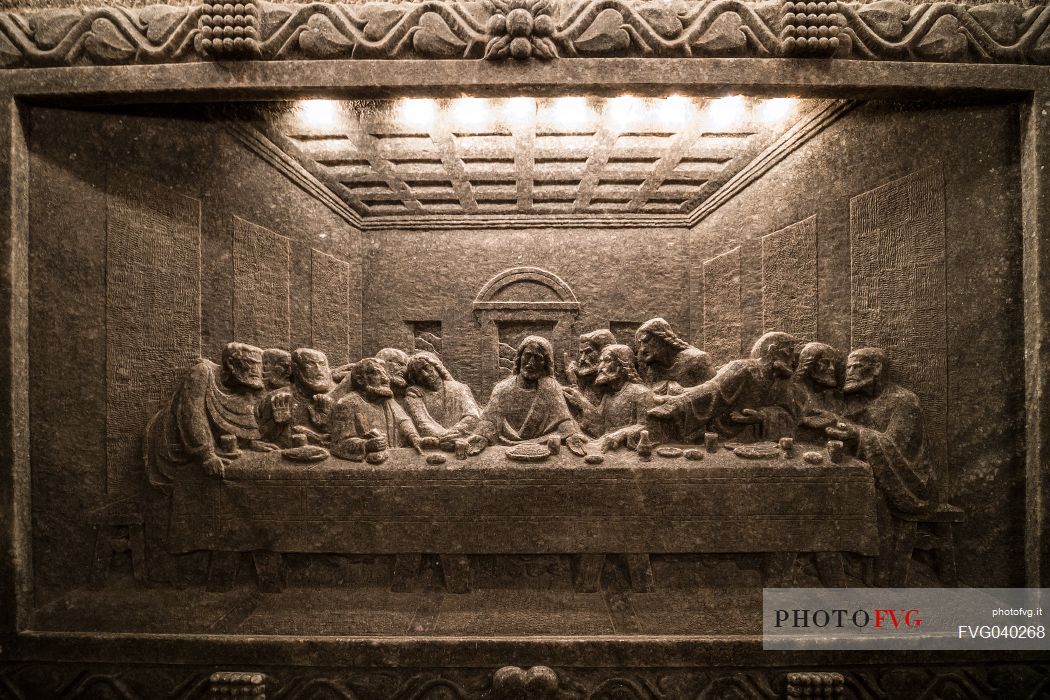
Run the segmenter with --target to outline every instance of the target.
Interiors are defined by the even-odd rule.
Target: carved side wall
[[[234,339],[263,348],[287,348],[290,344],[290,280],[291,248],[289,240],[262,226],[235,217],[233,221]]]
[[[141,457],[141,434],[149,415],[170,392],[172,379],[199,355],[217,360],[223,346],[243,331],[254,342],[308,347],[316,337],[334,343],[337,359],[357,352],[361,337],[359,300],[325,321],[336,321],[340,329],[313,328],[311,268],[314,255],[330,256],[339,275],[319,275],[318,280],[342,291],[319,291],[326,304],[360,297],[359,242],[356,231],[288,178],[250,152],[220,126],[198,115],[161,120],[144,115],[41,109],[29,110],[33,137],[30,146],[31,353],[30,372],[35,565],[38,600],[44,602],[56,592],[83,585],[94,546],[94,534],[87,522],[90,513],[120,498],[147,494]],[[277,284],[243,284],[239,303],[263,301],[258,314],[235,317],[235,257]],[[279,245],[256,249],[234,246],[235,219],[267,226],[265,231],[237,223],[242,244],[257,239]],[[152,567],[164,572],[163,548],[147,542]],[[259,325],[243,325],[254,317]]]
[[[345,261],[313,249],[311,272],[311,300],[310,307],[312,334],[311,347],[325,348],[330,365],[337,366],[350,361],[349,348],[351,305],[357,306],[357,299],[352,302],[349,295],[351,274],[350,265]]]
[[[106,325],[107,403],[106,430],[107,454],[107,493],[113,498],[126,495],[134,488],[127,465],[139,463],[143,415],[155,413],[172,392],[181,369],[200,357],[201,301],[200,276],[200,200],[182,196],[147,180],[112,181],[107,194],[106,259]]]
[[[717,365],[739,357],[741,353],[741,325],[742,321],[740,251],[739,246],[703,262],[702,273],[704,302],[703,313],[703,347],[712,357]]]
[[[764,331],[781,331],[791,333],[801,338],[814,338],[817,334],[817,224],[815,215],[762,237],[762,314]]]
[[[1023,419],[1024,411],[1021,288],[1021,225],[1019,211],[1018,115],[1013,107],[992,105],[951,108],[916,105],[869,103],[844,116],[694,228],[692,266],[697,270],[717,242],[740,245],[744,349],[763,332],[763,238],[815,215],[817,272],[816,333],[804,340],[820,340],[847,351],[857,344],[913,345],[922,350],[927,377],[943,377],[948,394],[927,390],[928,432],[944,431],[947,447],[937,469],[942,498],[965,509],[967,521],[956,528],[961,585],[1023,585]],[[865,273],[886,296],[876,295],[887,311],[874,334],[851,336],[862,320],[855,314],[851,249],[851,201],[863,205],[881,233],[878,268]],[[911,173],[933,173],[943,171],[943,179]]]
[[[937,163],[850,199],[851,279],[851,342],[853,347],[876,346],[886,350],[892,379],[916,392],[922,405],[935,469],[944,467],[947,390],[947,356],[945,270],[944,183],[941,167]]]

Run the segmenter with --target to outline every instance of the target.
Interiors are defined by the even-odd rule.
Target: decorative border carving
[[[875,3],[780,3],[775,1],[711,0],[681,6],[635,0],[579,0],[556,7],[548,0],[491,0],[483,5],[444,0],[407,3],[325,4],[229,3],[192,6],[102,7],[7,11],[0,14],[0,68],[122,64],[156,64],[234,58],[273,60],[376,58],[531,60],[582,57],[735,57],[820,56],[872,60],[1050,64],[1050,5],[1025,8],[1006,2],[969,6],[948,1],[915,5],[899,0],[885,0]]]
[[[71,700],[104,695],[132,700],[161,697],[171,700],[203,700],[209,697],[248,697],[278,700],[307,700],[314,697],[389,700],[595,700],[707,700],[738,698],[761,700],[793,700],[797,698],[926,698],[945,697],[969,699],[1039,697],[1050,685],[1050,668],[1034,662],[897,666],[857,666],[795,672],[790,668],[567,668],[539,666],[526,669],[515,667],[438,669],[434,668],[336,669],[265,668],[251,671],[214,671],[208,668],[149,665],[48,664],[37,662],[0,665],[0,697],[60,697]]]

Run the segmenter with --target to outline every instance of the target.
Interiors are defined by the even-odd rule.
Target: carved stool
[[[95,549],[90,579],[90,586],[96,589],[104,587],[113,555],[130,551],[134,581],[146,584],[147,578],[144,538],[144,520],[138,505],[129,499],[110,504],[91,513],[88,520],[95,530]]]
[[[805,698],[832,700],[845,700],[846,694],[843,674],[826,672],[801,672],[787,674],[786,700],[801,700]]]
[[[932,551],[937,574],[944,586],[957,586],[958,582],[953,533],[953,524],[966,521],[963,509],[943,502],[924,513],[898,516],[904,522],[895,544],[894,559],[891,566],[890,580],[892,585],[903,587],[907,585],[912,555],[915,550]]]

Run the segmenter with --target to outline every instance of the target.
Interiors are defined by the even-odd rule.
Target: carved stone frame
[[[408,95],[598,93],[793,94],[801,97],[868,98],[1010,97],[1023,103],[1022,147],[1023,270],[1026,419],[1026,570],[1028,585],[1050,587],[1050,75],[1045,67],[798,59],[640,58],[579,59],[571,61],[504,63],[464,60],[437,61],[381,60],[214,63],[9,70],[0,72],[0,210],[6,231],[0,237],[0,398],[0,608],[0,663],[27,661],[97,664],[180,664],[187,669],[309,666],[347,669],[373,667],[492,669],[505,664],[591,668],[658,667],[664,669],[884,665],[907,663],[952,664],[1017,663],[1040,660],[1039,655],[972,653],[883,654],[811,653],[801,661],[797,654],[763,652],[758,637],[724,637],[500,639],[200,636],[37,631],[29,628],[32,567],[28,398],[28,156],[21,110],[28,103],[94,104]]]

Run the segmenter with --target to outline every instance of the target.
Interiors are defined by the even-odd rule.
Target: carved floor
[[[346,589],[318,588],[289,588],[279,593],[263,593],[248,589],[220,593],[194,588],[181,591],[132,589],[99,591],[76,591],[36,611],[35,628],[45,631],[77,631],[207,634],[231,633],[264,635],[492,637],[552,636],[760,634],[760,618],[753,612],[761,607],[760,588],[702,588],[685,591],[578,593],[555,591],[492,589],[456,594],[433,591],[398,593],[379,587]]]
[[[762,580],[756,557],[735,561],[729,556],[711,557],[702,561],[687,557],[652,557],[656,590],[644,593],[631,590],[623,563],[615,555],[608,558],[600,592],[574,592],[569,557],[485,558],[472,562],[474,590],[459,594],[446,592],[436,558],[427,558],[419,575],[400,592],[391,590],[390,572],[384,558],[377,558],[372,569],[362,565],[338,569],[324,557],[293,559],[286,568],[287,586],[280,592],[262,592],[243,566],[232,590],[211,591],[202,582],[180,588],[158,583],[148,588],[135,584],[129,572],[118,567],[104,590],[77,589],[36,609],[32,625],[35,630],[164,633],[338,636],[509,637],[664,635],[732,635],[761,634]],[[821,586],[810,557],[799,558],[793,577],[797,586]],[[917,561],[909,585],[937,585],[929,568]],[[850,575],[850,585],[864,585]]]

